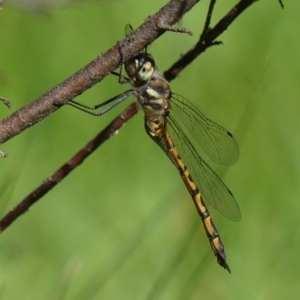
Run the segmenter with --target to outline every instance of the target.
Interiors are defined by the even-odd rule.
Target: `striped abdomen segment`
[[[168,155],[176,167],[179,171],[182,178],[193,200],[197,210],[201,218],[208,238],[212,249],[216,257],[219,264],[230,272],[230,268],[226,262],[226,256],[224,246],[222,242],[218,232],[213,222],[209,212],[206,206],[203,201],[202,197],[199,190],[197,186],[193,180],[185,164],[181,158],[178,152],[169,135],[168,134],[166,138],[167,142],[167,148],[166,150]]]

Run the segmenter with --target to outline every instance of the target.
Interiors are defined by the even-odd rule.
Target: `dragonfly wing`
[[[187,167],[200,192],[202,195],[204,200],[208,201],[214,208],[221,212],[224,216],[233,221],[237,221],[241,219],[241,214],[240,209],[233,195],[217,174],[213,171],[199,155],[189,140],[176,121],[172,116],[168,116],[168,130],[173,141],[180,155]]]
[[[221,126],[207,118],[204,114],[197,109],[193,104],[183,97],[178,95],[173,94],[171,100],[171,107],[174,112],[186,127],[206,153],[214,162],[229,165],[235,163],[238,159],[239,155],[239,151],[237,143],[231,133]]]
[[[130,35],[134,30],[132,26],[130,25],[132,24],[127,23],[125,26],[125,35],[126,37]]]

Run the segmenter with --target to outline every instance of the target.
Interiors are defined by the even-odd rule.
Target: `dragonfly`
[[[239,149],[236,141],[232,134],[224,128],[206,117],[196,106],[183,97],[172,92],[169,83],[156,68],[154,58],[146,52],[142,52],[124,63],[125,71],[128,77],[124,81],[130,83],[133,88],[102,103],[92,106],[88,106],[73,100],[69,104],[78,109],[94,116],[101,116],[131,96],[135,96],[140,107],[144,114],[144,125],[146,132],[150,137],[166,154],[179,172],[200,216],[211,247],[219,265],[231,272],[226,257],[225,248],[218,231],[204,202],[207,201],[227,218],[233,221],[238,221],[242,218],[239,206],[233,195],[221,179],[210,167],[199,154],[186,133],[187,131],[194,138],[204,151],[214,162],[229,165],[235,163],[239,156]],[[106,107],[96,113],[95,110]],[[113,73],[122,77],[121,73]]]

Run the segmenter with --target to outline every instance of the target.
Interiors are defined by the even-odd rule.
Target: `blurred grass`
[[[172,84],[173,90],[191,100],[209,117],[233,132],[239,142],[241,155],[239,162],[230,168],[218,167],[206,159],[218,172],[234,193],[241,207],[243,217],[240,223],[232,223],[210,209],[225,244],[232,275],[221,269],[212,254],[193,204],[177,172],[162,152],[145,134],[141,114],[129,122],[119,133],[95,153],[78,169],[0,236],[0,299],[266,299],[298,299],[300,295],[298,280],[300,267],[298,256],[299,246],[299,184],[300,166],[299,87],[300,72],[298,55],[299,41],[297,34],[299,2],[287,3],[283,12],[276,1],[259,1],[241,16],[220,39],[225,45],[210,49],[180,75]],[[128,1],[96,1],[76,2],[42,11],[10,6],[6,3],[0,13],[0,94],[12,101],[14,111],[35,99],[123,38],[124,25],[129,22],[136,28],[147,16],[161,8],[161,1],[140,2]],[[101,118],[92,118],[69,107],[65,107],[2,146],[11,155],[6,159],[1,159],[1,213],[5,213],[68,159],[122,110],[127,103]],[[154,43],[150,48],[161,70],[165,70],[181,54],[194,44],[202,27],[207,3],[202,2],[180,22],[196,34],[192,37],[168,32]],[[127,87],[118,85],[112,76],[77,99],[86,103],[100,102],[123,91]],[[213,21],[217,21],[236,2],[218,3]],[[1,104],[0,117],[4,118],[11,112]]]

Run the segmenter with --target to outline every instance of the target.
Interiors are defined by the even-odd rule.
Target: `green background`
[[[74,172],[20,218],[0,236],[0,299],[9,299],[252,299],[300,299],[300,293],[300,235],[299,226],[300,165],[299,84],[300,80],[299,39],[299,1],[285,1],[286,8],[282,11],[276,0],[264,0],[255,4],[239,17],[220,38],[224,44],[208,50],[190,66],[171,84],[173,91],[186,97],[211,119],[222,125],[234,134],[240,146],[240,159],[234,166],[226,167],[216,165],[200,152],[233,192],[241,208],[242,220],[237,223],[231,222],[211,208],[211,213],[225,245],[229,264],[232,271],[231,276],[217,264],[191,199],[177,171],[164,154],[145,133],[141,113],[133,119]],[[62,5],[58,1],[49,8],[46,2],[39,1],[23,6],[21,0],[14,6],[5,5],[0,13],[0,94],[13,102],[11,112],[1,103],[0,118],[4,118],[12,112],[29,103],[78,70],[123,38],[125,24],[129,22],[136,28],[150,15],[156,12],[167,1],[79,1]],[[0,147],[10,154],[8,158],[0,160],[0,207],[2,216],[49,176],[116,116],[131,102],[132,98],[101,118],[94,118],[66,106]],[[203,1],[184,17],[180,25],[189,28],[194,33],[193,37],[183,34],[167,33],[152,44],[150,51],[154,56],[160,70],[165,70],[183,53],[194,45],[202,28],[208,1]],[[76,99],[87,104],[99,103],[129,88],[119,84],[113,75],[106,79]],[[236,1],[218,1],[213,19],[213,25],[234,5]]]

